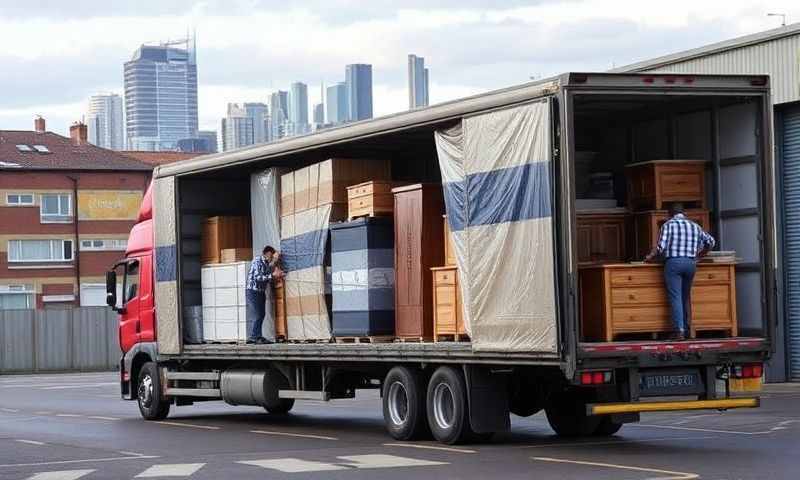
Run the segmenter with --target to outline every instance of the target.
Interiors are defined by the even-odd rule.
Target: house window
[[[115,251],[119,250],[124,251],[127,245],[127,240],[121,239],[85,239],[80,241],[80,247],[81,251]]]
[[[6,201],[7,205],[12,206],[30,206],[34,205],[34,198],[33,194],[15,193],[17,194],[8,194]]]
[[[43,194],[41,197],[41,223],[58,223],[71,222],[71,194]]]
[[[8,240],[8,258],[9,262],[35,262],[58,261],[71,261],[73,258],[73,244],[72,240]]]
[[[0,310],[31,309],[35,307],[34,293],[31,285],[0,285]]]

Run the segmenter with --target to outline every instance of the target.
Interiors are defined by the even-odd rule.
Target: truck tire
[[[587,416],[585,412],[585,404],[581,399],[569,398],[566,396],[559,396],[545,409],[548,422],[553,430],[560,436],[567,437],[589,436],[595,434],[601,422],[601,418],[597,416]]]
[[[454,444],[470,440],[474,438],[470,425],[465,381],[460,371],[450,367],[442,366],[437,369],[429,380],[427,391],[427,415],[429,427],[435,439],[446,444]]]
[[[389,371],[384,380],[382,392],[384,421],[388,432],[394,439],[404,441],[417,439],[427,434],[426,393],[423,372],[402,366],[396,366]]]
[[[287,399],[279,397],[279,390],[289,388],[289,383],[285,376],[278,370],[273,369],[266,371],[265,388],[265,403],[263,406],[266,411],[271,414],[278,415],[285,414],[292,410],[295,403],[295,399]]]
[[[612,421],[610,416],[602,416],[598,426],[592,434],[592,435],[597,436],[611,436],[615,434],[622,428],[623,424],[621,423],[617,423]]]
[[[160,393],[162,392],[157,364],[154,362],[148,362],[141,366],[137,383],[137,401],[141,416],[147,420],[163,420],[168,416],[170,408],[170,402]]]

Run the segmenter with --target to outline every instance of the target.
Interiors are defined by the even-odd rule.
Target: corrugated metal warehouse
[[[781,302],[783,307],[777,330],[776,351],[768,370],[768,381],[800,381],[800,22],[775,29],[660,57],[617,68],[614,72],[642,72],[688,74],[717,74],[728,73],[751,74],[769,74],[771,78],[772,97],[775,114],[774,123],[778,196],[777,220],[780,237],[779,253],[783,267],[777,283],[780,287]],[[745,159],[729,159],[741,163]]]

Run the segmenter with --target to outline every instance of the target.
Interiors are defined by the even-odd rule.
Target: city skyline
[[[125,145],[123,103],[123,99],[120,95],[113,93],[102,93],[93,95],[89,98],[85,121],[88,131],[88,141],[96,146],[113,150],[125,150]]]

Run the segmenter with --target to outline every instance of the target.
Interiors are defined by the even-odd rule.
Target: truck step
[[[308,400],[327,401],[331,399],[330,392],[320,391],[287,390],[279,390],[279,398],[293,399]]]
[[[213,381],[220,381],[220,372],[184,372],[168,371],[166,375],[168,380],[190,380]]]
[[[193,397],[216,398],[221,398],[221,393],[220,389],[206,389],[202,388],[198,389],[188,388],[166,388],[166,396],[188,396]]]

